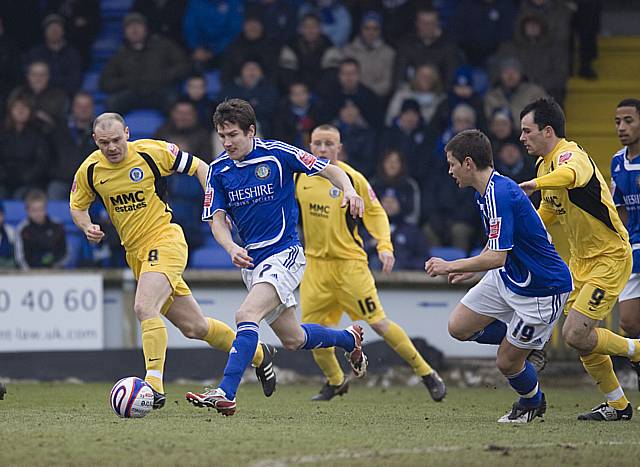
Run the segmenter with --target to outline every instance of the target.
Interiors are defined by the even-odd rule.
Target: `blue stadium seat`
[[[221,246],[215,245],[217,246],[205,246],[193,252],[190,256],[190,266],[199,269],[230,269],[234,268],[230,258],[226,251]]]
[[[146,138],[151,138],[155,132],[163,123],[165,119],[161,112],[154,110],[137,110],[129,113],[124,116],[126,122],[131,132],[131,140],[134,140]]]
[[[5,221],[6,223],[14,226],[23,221],[26,217],[26,212],[23,201],[11,200],[4,201],[5,217]]]
[[[99,84],[100,73],[96,71],[89,71],[84,74],[83,84],[82,85],[82,90],[87,91],[85,92],[93,93],[99,90]]]
[[[49,217],[53,220],[65,224],[73,224],[72,220],[68,201],[53,200],[48,202],[48,206],[47,209]]]
[[[77,229],[74,231],[70,231],[65,228],[66,232],[67,254],[67,258],[64,264],[64,268],[73,268],[77,266],[80,258],[82,255],[84,246],[82,242],[86,241],[84,235]]]
[[[209,98],[215,98],[219,93],[221,89],[220,73],[218,70],[215,70],[204,73],[207,81],[207,94]]]
[[[438,257],[443,259],[447,261],[451,261],[463,258],[467,256],[464,250],[458,248],[452,247],[432,247],[430,253],[432,257]]]

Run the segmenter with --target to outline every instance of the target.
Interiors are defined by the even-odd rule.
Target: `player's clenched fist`
[[[364,202],[362,198],[357,194],[355,190],[345,191],[341,207],[345,207],[348,203],[350,214],[355,218],[362,218],[364,213]]]
[[[437,257],[433,257],[426,261],[425,266],[425,270],[428,275],[432,277],[449,274],[448,265],[449,267],[449,262]]]
[[[85,235],[88,240],[93,243],[99,243],[103,238],[105,234],[101,229],[99,225],[93,224],[89,224],[86,228],[84,232]]]

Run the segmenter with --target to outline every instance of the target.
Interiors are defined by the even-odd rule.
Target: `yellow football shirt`
[[[367,260],[367,255],[363,248],[363,241],[358,231],[356,220],[349,213],[347,207],[341,209],[342,192],[326,179],[318,176],[310,177],[301,173],[296,179],[296,194],[300,207],[305,246],[305,255],[312,258],[331,259],[344,259]],[[393,251],[388,217],[364,176],[348,165],[338,161],[338,166],[346,172],[359,196],[363,198],[365,205],[364,215],[362,221],[366,229],[378,242],[377,251]]]
[[[560,166],[570,168],[576,176],[571,186],[556,189],[542,188],[542,201],[538,211],[546,224],[550,225],[555,219],[559,221],[569,244],[572,258],[588,259],[602,255],[625,255],[628,243],[628,233],[618,215],[607,184],[599,170],[587,153],[574,142],[561,139],[551,152],[538,160],[537,176],[540,177],[550,173]]]
[[[109,162],[99,149],[89,155],[77,170],[70,195],[70,208],[77,210],[87,210],[97,196],[101,199],[120,237],[121,242],[127,251],[134,251],[161,237],[165,229],[172,222],[172,211],[165,200],[166,190],[166,181],[164,177],[176,172],[194,175],[200,162],[198,158],[180,150],[175,144],[151,139],[143,139],[128,143],[128,152],[123,161],[116,164]]]

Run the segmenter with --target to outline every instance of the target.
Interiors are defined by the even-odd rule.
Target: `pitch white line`
[[[487,451],[528,450],[535,448],[546,448],[553,447],[569,449],[576,449],[589,446],[640,446],[640,442],[599,441],[597,442],[569,443],[543,443],[520,445],[494,444],[439,446],[405,449],[389,449],[385,450],[373,449],[366,452],[340,451],[318,455],[307,455],[278,459],[265,459],[254,463],[252,467],[286,467],[294,465],[351,459],[355,460],[397,455],[413,455],[454,452],[471,449],[481,449]]]

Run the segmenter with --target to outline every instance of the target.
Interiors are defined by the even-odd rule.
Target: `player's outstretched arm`
[[[341,207],[349,205],[350,214],[355,218],[358,217],[362,218],[364,211],[364,200],[358,195],[349,178],[343,170],[337,166],[331,164],[317,174],[327,179],[344,193],[343,199]]]
[[[92,223],[91,219],[87,210],[81,210],[71,209],[70,211],[74,224],[81,230],[82,230],[88,240],[93,243],[98,243],[104,238],[104,232],[102,232],[100,226]]]
[[[223,211],[218,211],[214,213],[210,223],[212,232],[216,240],[227,252],[231,258],[233,264],[237,267],[244,268],[253,267],[252,259],[248,254],[247,250],[241,247],[234,242],[231,233],[231,229],[226,219],[226,213]]]
[[[209,167],[210,166],[203,161],[201,159],[196,170],[195,175],[199,181],[204,191],[205,190],[206,192],[207,178]]]
[[[506,259],[507,251],[496,251],[485,248],[479,255],[470,258],[466,258],[453,261],[446,261],[440,258],[434,257],[430,258],[425,264],[425,270],[427,274],[433,277],[440,275],[445,275],[461,273],[472,273],[485,271],[498,268],[504,266]]]

